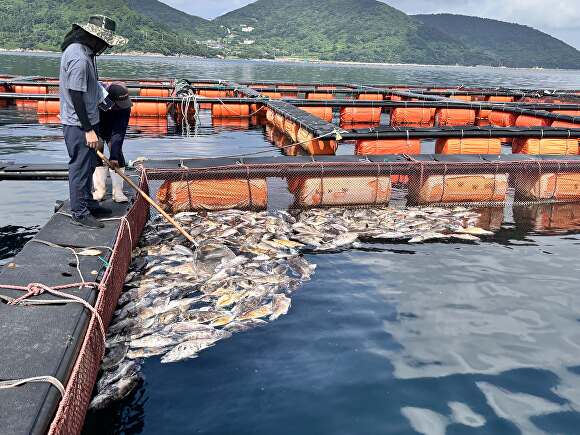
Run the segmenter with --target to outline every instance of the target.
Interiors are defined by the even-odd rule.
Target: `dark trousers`
[[[97,162],[97,158],[96,151],[87,146],[85,134],[84,130],[80,127],[63,125],[64,137],[69,157],[69,182],[70,202],[73,218],[79,218],[90,213],[89,209],[98,206],[97,202],[92,199],[92,178]],[[98,133],[98,127],[94,130]]]

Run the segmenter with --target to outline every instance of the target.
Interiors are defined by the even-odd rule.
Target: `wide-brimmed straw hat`
[[[116,22],[110,18],[102,15],[94,15],[89,18],[89,22],[85,24],[75,23],[72,28],[78,27],[98,38],[102,40],[111,47],[126,44],[129,40],[119,35],[115,34],[116,26]]]

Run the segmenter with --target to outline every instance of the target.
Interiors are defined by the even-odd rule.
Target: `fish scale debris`
[[[313,275],[316,266],[304,258],[303,253],[330,252],[352,248],[364,241],[378,241],[418,243],[444,240],[476,243],[480,237],[494,234],[476,226],[480,214],[461,207],[451,209],[434,207],[398,209],[383,207],[362,209],[331,208],[306,210],[295,214],[286,211],[256,212],[233,210],[205,213],[185,212],[174,216],[192,235],[199,246],[195,249],[187,248],[185,239],[160,217],[153,218],[146,227],[140,245],[133,254],[133,261],[107,336],[107,347],[97,388],[91,407],[102,408],[126,396],[140,383],[142,359],[158,355],[163,363],[176,362],[197,357],[200,352],[235,333],[257,328],[288,313],[291,306],[291,294]]]

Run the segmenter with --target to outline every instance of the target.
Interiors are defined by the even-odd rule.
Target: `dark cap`
[[[133,106],[132,105],[127,86],[121,82],[113,82],[108,88],[109,98],[115,103],[118,108],[123,109],[127,109]]]

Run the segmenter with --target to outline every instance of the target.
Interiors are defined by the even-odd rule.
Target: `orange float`
[[[308,93],[307,95],[307,99],[310,100],[330,100],[334,99],[334,98],[333,94],[327,93]]]
[[[332,107],[322,107],[298,106],[298,108],[302,110],[320,118],[328,122],[332,122],[333,118],[333,111]]]
[[[342,107],[340,110],[340,123],[355,123],[359,122],[370,123],[380,122],[382,109],[379,107]]]
[[[443,203],[480,202],[504,202],[508,187],[508,178],[507,174],[489,174],[473,175],[453,174],[451,175],[434,175],[423,177],[419,175],[413,175],[409,176],[409,201],[416,204]]]
[[[387,204],[391,196],[391,181],[389,177],[321,177],[319,178],[289,178],[288,183],[289,191],[293,193],[295,197],[295,205],[302,207],[333,206]]]
[[[421,141],[418,139],[395,139],[369,140],[365,139],[356,141],[355,150],[356,155],[404,154],[420,154],[421,150]]]
[[[358,96],[358,100],[375,101],[383,101],[383,95],[381,94],[359,94]]]
[[[298,132],[298,141],[301,147],[311,155],[334,155],[337,148],[337,144],[336,140],[320,139],[315,139],[314,135],[307,130],[301,127]]]
[[[140,96],[147,97],[169,97],[170,93],[170,89],[154,88],[140,88],[139,93]]]
[[[166,103],[150,102],[133,102],[132,106],[131,111],[132,116],[139,117],[166,117],[168,112],[168,107]]]
[[[566,138],[562,139],[558,138],[546,138],[542,139],[522,138],[515,138],[512,147],[512,152],[516,154],[535,154],[558,155],[577,155],[579,154],[577,138]]]
[[[217,118],[230,118],[249,117],[250,113],[250,106],[247,104],[212,104],[212,117]]]
[[[491,111],[488,118],[490,124],[494,126],[505,127],[510,127],[515,125],[517,119],[517,115],[512,113],[496,111]]]
[[[197,94],[202,97],[211,98],[226,98],[228,95],[227,91],[223,90],[200,89],[199,90],[198,88],[197,93]]]
[[[435,153],[438,154],[501,154],[501,140],[498,138],[455,138],[447,139],[441,138],[436,140]]]
[[[440,126],[462,126],[475,125],[476,111],[471,109],[456,109],[440,108],[442,109],[437,109],[435,117],[435,123]]]
[[[394,126],[423,127],[432,127],[434,124],[436,108],[396,108],[391,111],[391,125]]]
[[[298,132],[300,128],[298,124],[293,121],[289,119],[285,119],[284,124],[284,131],[288,137],[290,137],[294,142],[298,141]]]
[[[525,115],[521,115],[516,118],[515,126],[519,127],[538,126],[550,126],[552,120],[540,117]]]
[[[265,209],[267,205],[267,184],[265,179],[226,179],[224,180],[165,181],[159,189],[156,196],[159,204],[166,212],[173,213],[201,210],[221,210],[237,208],[242,209]]]
[[[462,101],[473,101],[473,97],[469,95],[451,95],[449,98]]]
[[[517,173],[514,177],[514,182],[516,199],[537,200],[580,201],[580,173],[547,173],[543,174],[523,173]]]
[[[40,115],[60,115],[60,100],[37,100],[37,113]]]

